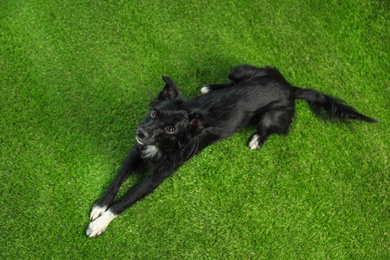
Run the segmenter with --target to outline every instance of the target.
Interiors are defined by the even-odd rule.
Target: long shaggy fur
[[[259,149],[271,134],[287,134],[295,114],[295,99],[305,99],[316,114],[331,120],[345,121],[349,119],[376,122],[376,120],[363,115],[340,100],[310,89],[304,89],[290,85],[277,69],[269,67],[259,68],[248,65],[242,65],[233,69],[228,76],[231,82],[224,84],[212,84],[201,89],[204,94],[193,99],[187,100],[182,99],[175,83],[168,77],[163,77],[165,87],[150,104],[151,110],[145,121],[136,132],[137,145],[132,149],[114,180],[106,192],[95,204],[91,213],[91,222],[87,230],[87,235],[93,237],[101,234],[113,219],[137,201],[150,193],[179,167],[188,160],[207,146],[222,140],[242,129],[251,125],[255,127],[256,131],[248,142],[248,148],[253,149]],[[121,185],[142,163],[149,166],[151,174],[137,186],[126,194],[122,200],[116,203],[112,203]]]

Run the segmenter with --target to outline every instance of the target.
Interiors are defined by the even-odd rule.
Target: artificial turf
[[[389,74],[389,2],[380,0],[256,1],[73,1],[15,1],[8,0],[0,2],[0,156],[0,218],[0,259],[7,259],[325,259],[390,259],[390,242],[389,111],[390,105]],[[134,144],[134,131],[148,109],[148,103],[163,86],[161,75],[169,75],[177,82],[184,96],[195,96],[205,84],[225,82],[230,68],[243,63],[277,66],[292,84],[315,89],[346,100],[364,114],[379,119],[377,124],[353,122],[346,125],[321,121],[312,114],[304,102],[297,102],[297,117],[288,136],[272,136],[261,150],[250,151],[245,145],[254,129],[249,129],[206,149],[181,168],[152,194],[115,219],[102,236],[96,239],[86,238],[85,232],[91,207],[108,186],[129,150]],[[125,188],[130,188],[141,176],[137,175],[126,183]]]

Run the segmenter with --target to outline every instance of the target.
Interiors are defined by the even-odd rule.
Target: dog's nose
[[[142,129],[138,129],[136,132],[137,137],[141,139],[145,138],[146,136],[147,138],[147,134],[146,131],[145,131]]]

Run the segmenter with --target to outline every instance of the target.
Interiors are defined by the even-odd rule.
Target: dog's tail
[[[309,89],[302,89],[298,87],[294,87],[296,99],[303,99],[307,101],[312,111],[317,115],[325,119],[334,120],[345,121],[349,119],[359,120],[363,121],[372,122],[377,122],[377,120],[366,116],[360,113],[355,109],[347,104],[343,101],[339,99],[328,96],[315,90]]]

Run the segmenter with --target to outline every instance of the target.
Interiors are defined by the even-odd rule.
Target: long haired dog
[[[249,125],[255,125],[256,131],[247,144],[250,149],[259,149],[271,134],[287,134],[295,113],[295,99],[305,99],[316,114],[331,120],[344,121],[348,119],[376,122],[376,120],[363,115],[341,101],[314,90],[296,87],[289,84],[277,69],[269,67],[259,68],[247,65],[242,65],[233,69],[229,75],[230,83],[219,85],[210,85],[201,89],[203,95],[190,100],[185,100],[181,98],[175,83],[168,77],[162,77],[166,84],[164,88],[152,102],[150,112],[145,121],[136,131],[136,138],[137,144],[128,155],[122,167],[104,195],[96,202],[90,215],[92,221],[86,232],[87,236],[94,237],[103,233],[111,221],[137,201],[149,194],[155,189],[180,166],[207,146],[222,140],[230,136]],[[121,185],[137,168],[141,164],[147,164],[151,169],[151,174],[139,184],[125,195],[121,201],[112,205],[111,204]]]

